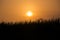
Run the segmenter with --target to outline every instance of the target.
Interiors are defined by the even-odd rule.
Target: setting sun
[[[27,16],[31,17],[32,16],[32,12],[30,11],[28,11],[27,14]]]

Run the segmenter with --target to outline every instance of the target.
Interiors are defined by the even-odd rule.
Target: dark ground
[[[60,20],[59,19],[56,19],[56,20],[48,20],[48,21],[42,21],[40,22],[40,20],[36,21],[36,22],[30,22],[28,23],[26,22],[23,24],[22,23],[15,23],[14,25],[13,23],[9,23],[7,24],[3,22],[0,24],[0,32],[9,32],[7,35],[5,35],[5,33],[2,34],[5,35],[5,36],[2,36],[2,37],[6,37],[6,36],[10,38],[9,36],[11,36],[11,38],[15,37],[14,39],[17,38],[17,39],[20,38],[21,40],[40,40],[41,38],[42,40],[56,40],[57,35],[59,36],[57,33],[57,32],[60,32]],[[11,32],[14,32],[14,33],[11,33]],[[15,33],[16,32],[16,33]],[[9,34],[10,33],[10,34]]]

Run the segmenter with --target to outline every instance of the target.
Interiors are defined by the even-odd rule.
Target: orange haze
[[[55,18],[60,17],[60,0],[0,0],[0,22],[4,21],[7,22],[12,22],[10,21],[15,22],[16,22],[28,20],[28,21],[31,20],[32,20],[32,21],[40,18],[47,19],[52,18],[54,15]],[[33,15],[32,17],[28,17],[25,15],[27,11],[30,11],[28,10],[32,11]]]

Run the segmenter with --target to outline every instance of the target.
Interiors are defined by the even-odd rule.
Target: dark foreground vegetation
[[[56,40],[56,32],[60,32],[60,19],[58,18],[59,19],[51,20],[46,21],[48,20],[38,20],[34,22],[31,22],[31,20],[28,24],[28,22],[22,23],[13,23],[15,24],[11,23],[3,23],[5,22],[0,23],[0,32],[19,32],[17,35],[20,35],[22,39],[26,40],[24,39],[28,40],[32,40],[45,39],[43,38],[50,40]],[[17,37],[18,37],[19,36],[17,36]]]

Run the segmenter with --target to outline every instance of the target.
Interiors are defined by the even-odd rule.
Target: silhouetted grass
[[[37,31],[35,30],[44,31],[49,31],[47,32],[52,31],[60,31],[60,19],[59,18],[57,19],[53,20],[55,19],[47,20],[38,20],[34,22],[29,21],[31,22],[18,23],[13,23],[15,24],[11,23],[3,23],[5,22],[0,23],[0,31],[2,32],[5,31],[10,32],[14,31],[12,32],[19,31],[26,31],[24,30],[29,31]]]
[[[59,32],[60,30],[60,19],[59,18],[57,19],[45,20],[36,20],[35,22],[31,22],[30,20],[30,22],[18,23],[13,23],[15,24],[11,23],[3,23],[5,22],[0,23],[0,32],[20,32],[20,33],[16,35],[20,35],[22,39],[25,38],[23,39],[30,40],[36,40],[46,38],[44,39],[52,40],[50,39],[55,40],[56,40],[56,32]]]

